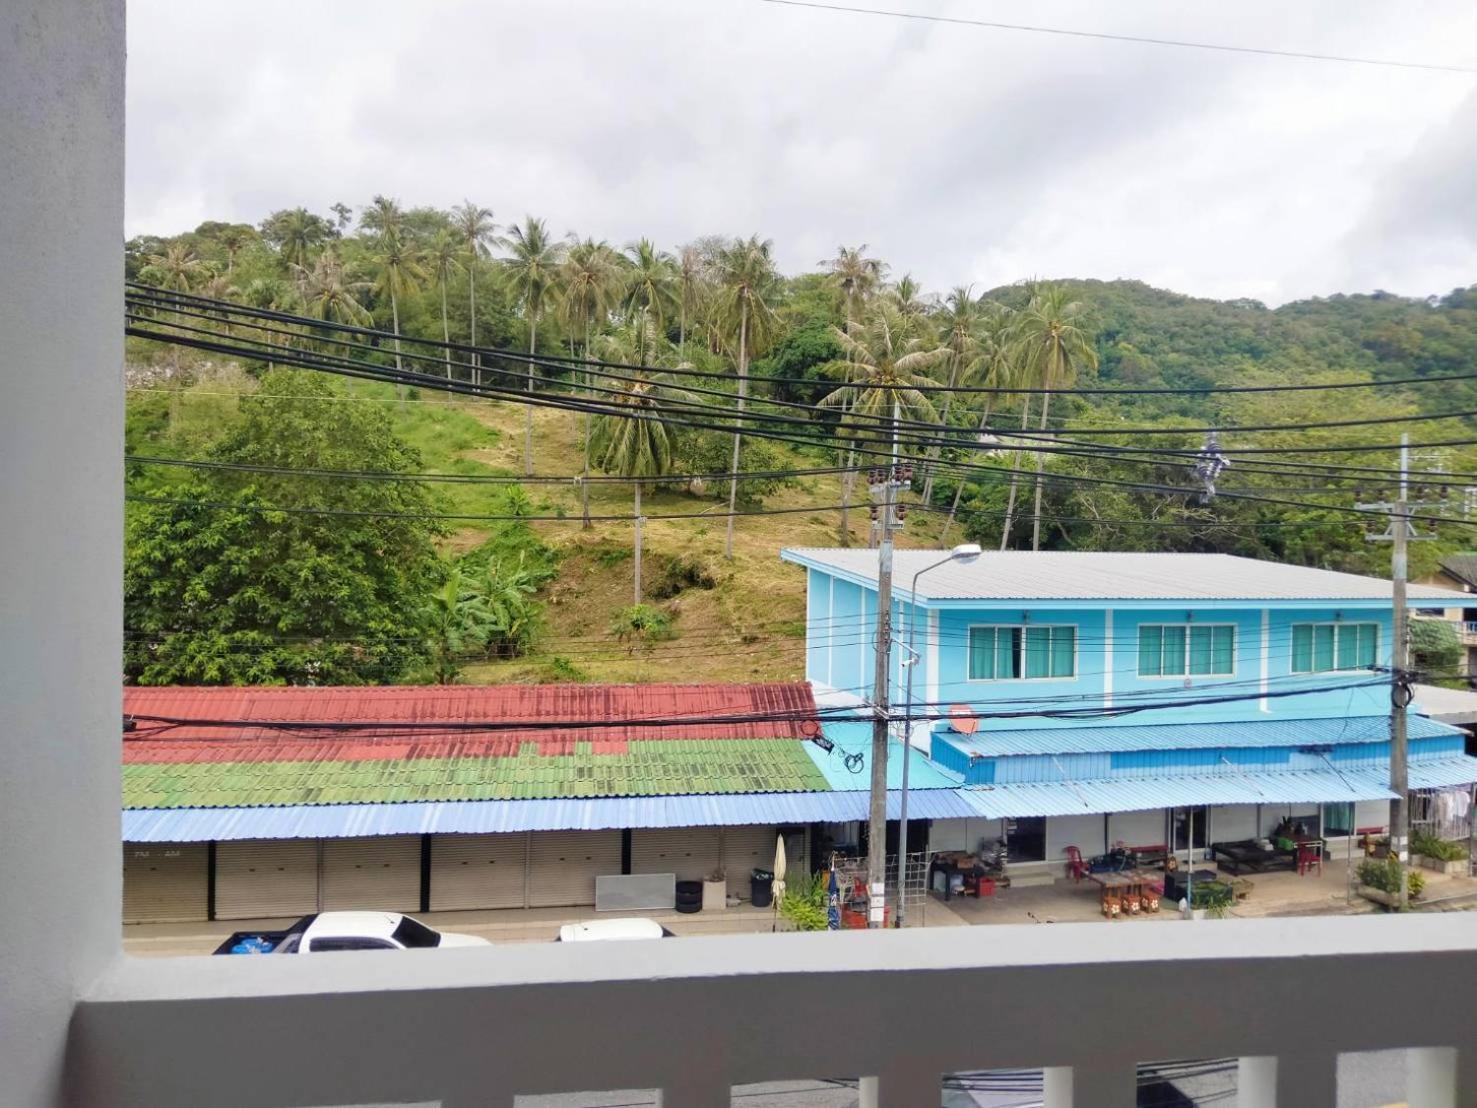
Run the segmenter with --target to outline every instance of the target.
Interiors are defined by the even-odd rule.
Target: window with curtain
[[[968,647],[968,676],[970,680],[1060,679],[1075,677],[1076,628],[1072,626],[1041,626],[978,626],[970,628]]]
[[[1186,624],[1182,625],[1140,625],[1139,630],[1139,650],[1138,671],[1140,676],[1153,677],[1193,675],[1229,676],[1234,674],[1235,652],[1235,626],[1230,624]]]
[[[1377,663],[1379,627],[1376,623],[1308,623],[1292,625],[1291,648],[1291,670],[1295,673],[1314,673],[1373,668]]]

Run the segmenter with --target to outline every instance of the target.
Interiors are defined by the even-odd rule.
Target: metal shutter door
[[[554,907],[595,905],[595,876],[619,874],[621,870],[621,833],[617,831],[562,831],[558,832],[533,832],[530,848],[530,865],[528,878],[530,907]]]
[[[123,919],[124,923],[204,921],[208,913],[208,846],[204,843],[166,844],[125,844],[123,848]]]
[[[730,889],[747,896],[748,890],[747,884],[754,868],[769,870],[773,866],[778,835],[773,826],[731,826],[723,829],[722,862]],[[792,868],[798,860],[787,857],[787,864]]]
[[[382,910],[417,911],[420,905],[420,838],[417,834],[353,839],[327,839],[323,841],[322,867],[321,910]]]
[[[678,880],[704,880],[720,866],[720,829],[713,827],[690,827],[688,828],[636,829],[632,833],[631,872],[635,874],[658,873],[675,873]]]
[[[526,833],[511,834],[439,835],[432,837],[430,908],[437,911],[446,910],[497,908],[520,908],[525,905],[528,837]]]
[[[249,840],[218,843],[216,861],[216,917],[221,920],[275,917],[294,917],[318,910],[318,841],[306,840]]]

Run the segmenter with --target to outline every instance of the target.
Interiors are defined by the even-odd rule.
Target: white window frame
[[[1223,679],[1236,677],[1239,666],[1238,652],[1239,640],[1239,625],[1233,622],[1206,623],[1202,622],[1148,622],[1138,624],[1135,651],[1135,663],[1137,679],[1144,681],[1179,681],[1199,679]],[[1148,628],[1169,629],[1184,629],[1184,668],[1181,673],[1167,674],[1146,674],[1139,668],[1143,633]],[[1190,632],[1192,628],[1230,628],[1232,633],[1231,670],[1225,673],[1219,672],[1196,674],[1190,672]],[[1161,665],[1163,658],[1162,633],[1161,635]]]
[[[1079,656],[1080,644],[1080,629],[1078,624],[1052,623],[978,623],[968,625],[966,634],[965,653],[966,682],[973,684],[1010,684],[1028,682],[1075,682],[1080,674]],[[977,678],[970,675],[970,657],[972,650],[972,636],[976,629],[999,631],[1021,631],[1021,641],[1018,666],[1022,676],[1002,678]],[[1070,629],[1073,635],[1072,674],[1068,676],[1025,677],[1026,630],[1030,628],[1045,628],[1049,630]]]
[[[1289,625],[1289,673],[1299,675],[1313,675],[1329,673],[1351,673],[1368,672],[1379,667],[1382,627],[1378,620],[1353,620],[1349,621],[1325,620],[1321,621],[1300,621]],[[1296,667],[1293,639],[1298,629],[1304,627],[1312,629],[1311,634],[1316,635],[1316,629],[1323,626],[1334,627],[1333,666],[1327,669],[1316,668],[1314,644],[1310,643],[1310,668],[1300,669]],[[1345,668],[1338,665],[1340,628],[1356,629],[1367,626],[1374,629],[1374,657],[1371,665]]]

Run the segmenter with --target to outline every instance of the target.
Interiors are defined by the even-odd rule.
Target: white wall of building
[[[1046,862],[1065,864],[1067,846],[1077,846],[1085,858],[1103,853],[1105,849],[1105,818],[1100,814],[1058,817],[1051,817],[1046,820]]]
[[[930,831],[929,849],[935,851],[949,850],[974,852],[982,839],[991,840],[1000,838],[1003,833],[1001,821],[981,819],[949,819],[933,820]]]
[[[1117,813],[1110,814],[1107,833],[1109,844],[1121,842],[1128,847],[1166,845],[1165,811],[1161,808],[1146,811]]]
[[[0,516],[6,523],[0,546],[0,750],[8,770],[0,776],[0,885],[9,906],[0,952],[0,1065],[6,1105],[46,1105],[70,1099],[58,1089],[74,1000],[121,950],[121,857],[119,848],[122,487],[123,223],[124,6],[122,0],[8,0],[0,6],[0,238],[8,261],[0,270],[0,461]]]
[[[1209,810],[1211,842],[1232,842],[1258,837],[1257,810],[1255,805],[1214,806]]]

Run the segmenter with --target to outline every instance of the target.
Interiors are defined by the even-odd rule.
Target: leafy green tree
[[[748,392],[748,367],[751,354],[771,339],[775,320],[774,304],[779,295],[781,283],[774,262],[772,241],[755,236],[742,240],[736,240],[721,250],[716,259],[717,283],[720,293],[721,314],[736,334],[738,381],[737,408],[740,418],[735,422],[725,549],[725,557],[732,559],[734,526],[738,489],[738,472],[742,434],[742,417]]]
[[[488,630],[488,646],[499,653],[509,656],[515,655],[523,650],[532,636],[537,622],[539,607],[535,598],[539,586],[547,575],[527,563],[524,552],[516,560],[489,558],[478,586],[490,618]]]
[[[126,524],[125,566],[126,676],[140,684],[364,683],[400,680],[419,670],[427,658],[419,616],[425,598],[443,576],[433,542],[439,531],[428,490],[418,482],[351,482],[302,476],[216,470],[185,478],[133,479],[128,492],[147,500],[130,504]],[[213,462],[275,467],[414,472],[423,466],[417,452],[396,438],[380,405],[341,403],[343,392],[322,374],[277,370],[264,376],[260,393],[242,395],[239,421],[206,455]]]
[[[501,242],[509,253],[503,265],[522,305],[528,328],[530,358],[536,353],[538,323],[542,313],[557,291],[558,269],[563,258],[564,246],[552,238],[544,220],[527,215],[522,225],[513,225]],[[528,404],[526,414],[524,466],[526,475],[532,475],[533,405]],[[533,394],[537,369],[530,360],[526,376],[527,392]]]
[[[294,267],[307,267],[313,250],[336,236],[336,229],[326,220],[299,207],[276,212],[267,217],[260,226],[262,237],[278,251],[284,266],[290,270]]]
[[[200,260],[193,250],[182,244],[170,244],[160,253],[149,256],[147,266],[139,273],[142,280],[169,290],[187,292],[199,282],[210,279],[211,273],[210,267]]]

